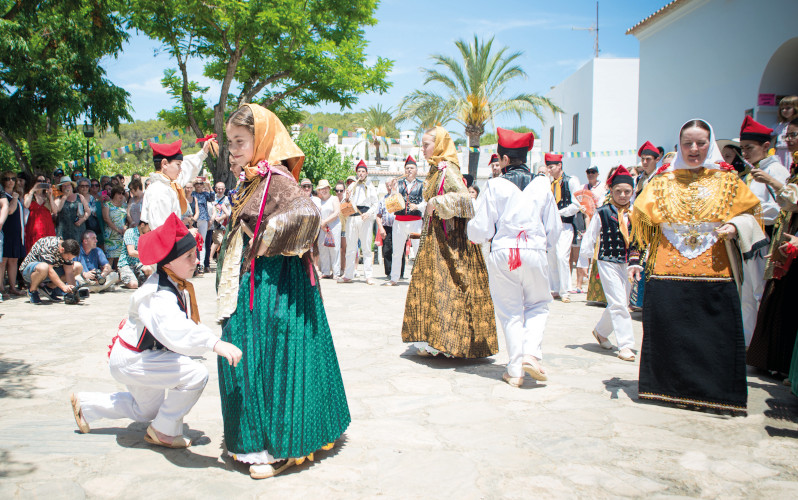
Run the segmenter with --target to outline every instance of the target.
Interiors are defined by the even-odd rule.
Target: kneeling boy
[[[74,415],[80,431],[86,433],[90,431],[89,422],[103,418],[128,418],[141,422],[151,422],[144,438],[148,443],[174,448],[187,448],[191,441],[182,434],[183,418],[198,400],[208,380],[208,372],[204,365],[190,358],[212,350],[234,366],[239,362],[242,354],[238,348],[217,338],[209,328],[199,323],[199,314],[192,284],[188,281],[197,266],[196,241],[176,215],[170,214],[165,223],[159,228],[140,237],[139,256],[144,265],[157,264],[157,270],[131,298],[128,316],[113,341],[109,355],[111,375],[119,382],[127,386],[128,392],[112,393],[81,393],[71,396]]]

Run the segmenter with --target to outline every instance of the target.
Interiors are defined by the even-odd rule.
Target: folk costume
[[[570,251],[574,236],[574,217],[580,210],[580,205],[573,194],[581,189],[577,178],[568,176],[563,171],[559,178],[551,180],[551,188],[561,219],[562,227],[556,247],[548,252],[548,257],[550,277],[550,287],[552,294],[559,295],[563,302],[570,302],[569,290],[571,289]],[[544,158],[547,165],[562,164],[562,155],[546,153]]]
[[[547,250],[555,248],[561,226],[560,217],[549,186],[544,177],[533,175],[526,164],[506,166],[501,177],[490,179],[476,201],[475,216],[468,224],[468,237],[472,242],[481,243],[492,240],[491,249],[487,262],[491,297],[504,331],[509,358],[505,380],[512,385],[521,385],[526,369],[535,379],[542,380],[538,362],[542,357],[542,340],[552,298],[548,290],[548,273]],[[499,155],[525,157],[534,140],[532,132],[524,134],[497,128]]]
[[[639,311],[643,307],[645,286],[646,279],[645,276],[645,269],[641,272],[640,279],[635,281],[632,285],[629,302],[632,307]],[[656,174],[656,170],[649,175],[641,169],[641,173],[638,175],[634,189],[632,203],[634,203],[635,199],[642,191],[648,183]],[[642,158],[645,155],[659,158],[661,151],[648,140],[638,149],[638,157]],[[644,254],[641,258],[641,266],[645,268],[646,257]]]
[[[144,439],[152,444],[161,444],[152,429],[170,436],[177,436],[171,447],[188,447],[191,441],[182,435],[183,418],[197,402],[208,380],[208,372],[204,365],[191,357],[211,351],[219,340],[208,327],[201,324],[193,286],[163,266],[196,247],[196,241],[176,215],[172,214],[156,229],[140,237],[139,258],[144,265],[157,264],[157,269],[131,297],[127,318],[122,323],[110,346],[109,367],[114,379],[128,388],[127,392],[107,393],[81,392],[72,398],[73,409],[81,432],[89,432],[89,423],[102,418],[114,419],[127,418],[139,422],[151,422]]]
[[[423,195],[424,186],[423,182],[416,178],[412,182],[404,178],[398,181],[398,190],[405,202],[405,208],[395,213],[395,221],[393,227],[393,250],[392,261],[397,263],[401,259],[406,247],[406,243],[410,235],[414,233],[421,233],[422,225],[422,219],[426,206]],[[390,281],[396,283],[400,278],[400,269],[394,265],[391,270]],[[413,250],[413,255],[418,255],[419,239],[410,239]],[[405,166],[411,163],[416,166],[416,161],[409,155],[405,162]],[[417,205],[416,210],[409,210],[408,203]]]
[[[759,200],[738,178],[732,166],[721,170],[722,156],[715,142],[714,133],[710,132],[708,154],[701,167],[688,168],[680,149],[668,171],[653,178],[634,203],[632,218],[634,240],[638,251],[648,248],[646,295],[643,312],[643,338],[640,363],[639,394],[642,399],[740,412],[745,412],[747,403],[745,352],[738,286],[740,253],[748,252],[753,243],[765,237],[758,224]],[[721,239],[715,230],[725,223],[735,224],[739,238],[734,242]],[[629,264],[635,264],[634,254]]]
[[[347,187],[346,197],[356,209],[355,213],[347,218],[345,231],[346,239],[346,263],[343,282],[353,280],[358,261],[358,242],[360,242],[360,250],[363,258],[364,274],[367,283],[372,284],[373,266],[373,257],[372,244],[374,233],[374,227],[379,201],[375,187],[370,183],[367,177],[363,180],[358,180]],[[356,171],[362,168],[367,170],[366,164],[362,159],[356,167]]]
[[[741,302],[746,346],[750,344],[756,326],[757,316],[766,281],[765,277],[767,242],[759,248],[753,249],[752,254],[744,256],[743,265],[744,280],[742,286]],[[774,225],[779,217],[780,209],[776,194],[772,188],[767,184],[756,181],[750,172],[745,176],[744,181],[760,201],[761,205],[762,218],[766,233],[772,235]],[[740,129],[740,139],[760,142],[769,141],[773,130],[753,120],[750,116],[746,116]],[[766,156],[754,166],[768,174],[782,184],[786,183],[790,173],[781,164],[777,156]]]
[[[627,276],[627,268],[631,238],[630,205],[619,206],[611,198],[610,202],[600,207],[592,219],[585,233],[578,266],[584,268],[593,256],[596,243],[598,243],[596,264],[607,306],[593,331],[594,336],[603,348],[612,349],[612,344],[607,340],[611,333],[615,332],[620,358],[632,362],[635,356],[625,349],[631,350],[635,344],[632,322],[628,307],[631,284]],[[620,165],[609,181],[610,188],[620,184],[627,184],[633,188],[634,181],[626,168]]]
[[[469,241],[466,234],[468,220],[474,216],[472,201],[461,175],[456,148],[447,131],[441,127],[436,127],[433,155],[428,160],[432,170],[425,180],[423,195],[425,202],[434,204],[435,212],[424,218],[419,252],[416,259],[406,300],[402,336],[403,342],[415,342],[420,354],[442,352],[454,357],[475,358],[491,356],[498,351],[494,310],[490,295],[486,266],[480,248]]]
[[[182,160],[181,170],[176,180],[172,180],[159,170],[150,174],[151,183],[144,192],[140,219],[148,223],[151,230],[162,225],[172,212],[180,218],[186,211],[189,205],[184,193],[183,188],[194,180],[198,174],[207,155],[203,150],[184,157],[181,150],[182,139],[169,144],[150,143],[153,153],[153,160],[157,165],[161,165],[161,160],[166,159],[167,161]]]
[[[319,232],[320,211],[296,183],[305,158],[279,119],[270,111],[258,105],[246,104],[254,116],[255,153],[250,164],[243,167],[242,178],[232,199],[231,222],[220,255],[217,270],[217,313],[222,325],[222,339],[239,346],[244,354],[236,369],[220,361],[218,368],[225,441],[228,452],[235,460],[254,465],[274,463],[288,458],[286,465],[299,463],[321,448],[329,448],[348,426],[350,417],[338,363],[317,280],[308,252]]]
[[[798,382],[792,376],[790,366],[796,362],[794,350],[798,328],[798,315],[792,313],[792,308],[798,301],[798,266],[780,253],[779,248],[786,240],[784,235],[798,232],[798,192],[798,173],[794,173],[782,189],[776,192],[776,199],[782,209],[775,225],[769,251],[770,257],[767,262],[764,276],[767,281],[765,285],[754,331],[746,358],[748,364],[757,368],[782,374],[790,373],[793,381],[793,392],[798,386]]]

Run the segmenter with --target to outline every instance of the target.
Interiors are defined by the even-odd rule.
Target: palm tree
[[[424,116],[425,110],[452,108],[455,121],[464,126],[469,147],[478,147],[487,122],[507,113],[516,114],[520,119],[529,112],[543,122],[542,108],[547,108],[553,112],[562,111],[550,99],[533,93],[521,93],[510,96],[505,96],[508,83],[517,78],[528,78],[527,74],[514,61],[521,56],[521,52],[507,53],[508,47],[503,47],[492,53],[493,38],[482,44],[475,34],[472,44],[461,39],[455,42],[462,58],[462,62],[440,54],[431,56],[435,67],[431,69],[422,69],[426,76],[424,84],[440,83],[446,91],[444,95],[429,91],[414,91],[403,99],[400,107],[403,116]],[[469,156],[468,172],[476,177],[479,156],[479,152],[471,152]]]
[[[376,165],[381,166],[380,144],[385,143],[387,153],[389,147],[388,134],[394,127],[393,111],[389,109],[383,109],[381,104],[369,107],[362,112],[365,113],[364,124],[368,134],[372,135],[372,143],[375,148]]]

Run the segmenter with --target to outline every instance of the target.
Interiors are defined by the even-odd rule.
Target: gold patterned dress
[[[759,200],[733,172],[716,169],[677,169],[652,179],[635,202],[632,216],[634,236],[639,250],[649,250],[646,266],[647,280],[643,311],[643,338],[639,378],[639,397],[643,399],[744,413],[747,403],[745,354],[740,301],[733,269],[739,256],[736,245],[719,237],[715,230],[726,222],[734,224],[741,235],[754,230],[758,225]]]
[[[420,248],[413,270],[405,307],[402,337],[404,342],[426,343],[431,349],[454,357],[477,358],[490,356],[498,352],[497,332],[494,309],[489,290],[487,270],[480,247],[471,243],[466,235],[467,223],[474,214],[472,202],[460,172],[455,148],[448,133],[442,127],[436,127],[434,156],[428,160],[432,166],[424,187],[424,199],[435,206],[435,212],[424,219]],[[416,346],[425,349],[424,343]]]

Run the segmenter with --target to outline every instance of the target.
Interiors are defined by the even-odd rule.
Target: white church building
[[[586,156],[570,158],[566,155],[562,161],[566,174],[578,177],[581,181],[586,182],[585,170],[590,166],[598,166],[602,181],[613,166],[622,164],[628,167],[636,165],[638,101],[638,60],[633,58],[594,58],[548,92],[546,96],[561,108],[562,112],[546,114],[539,142],[544,152],[595,153],[592,157]]]
[[[798,95],[798,0],[674,0],[628,30],[627,34],[635,36],[640,42],[639,113],[637,129],[637,142],[648,140],[669,150],[676,144],[679,127],[691,118],[703,118],[712,125],[718,139],[738,137],[740,126],[746,113],[767,126],[775,125],[778,100],[785,95]]]

